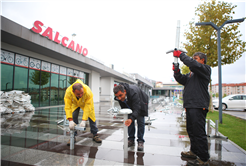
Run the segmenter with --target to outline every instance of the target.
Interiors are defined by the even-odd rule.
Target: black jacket
[[[115,97],[114,99],[118,101],[122,109],[123,108],[128,108],[128,105],[132,111],[132,114],[130,114],[130,118],[133,120],[135,120],[139,115],[144,116],[148,116],[148,95],[144,92],[138,87],[134,85],[130,85],[126,83],[120,83],[120,85],[123,85],[126,91],[127,101],[127,105],[123,102],[119,100]]]
[[[179,71],[178,73],[174,73],[174,76],[177,82],[183,85],[184,85],[183,102],[184,100],[183,107],[186,108],[203,108],[208,109],[209,105],[210,98],[208,90],[208,86],[210,81],[211,71],[211,67],[205,64],[202,64],[191,58],[183,53],[180,56],[180,60],[187,66],[188,66],[191,72],[185,75],[182,75]]]

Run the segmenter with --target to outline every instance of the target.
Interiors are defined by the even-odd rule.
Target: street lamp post
[[[222,27],[226,24],[232,23],[243,22],[245,18],[241,18],[241,19],[228,20],[223,23],[220,27],[216,26],[214,23],[210,22],[203,22],[194,24],[197,26],[208,25],[209,25],[213,27],[217,32],[218,37],[217,38],[217,44],[218,60],[218,72],[219,78],[218,76],[219,88],[219,109],[218,107],[219,111],[219,120],[221,124],[222,122],[222,85],[221,62],[221,46],[220,31]]]

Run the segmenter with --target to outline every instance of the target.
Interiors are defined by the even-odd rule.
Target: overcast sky
[[[137,73],[144,77],[157,81],[161,81],[164,83],[170,82],[173,78],[172,64],[173,60],[172,54],[166,54],[166,51],[175,48],[177,21],[180,20],[180,42],[185,42],[183,35],[185,29],[188,29],[188,23],[194,18],[195,9],[201,2],[200,0],[184,1],[175,0],[171,1],[163,0],[104,0],[97,1],[93,0],[69,1],[56,0],[30,1],[25,0],[20,1],[2,0],[1,6],[2,10],[1,15],[21,25],[30,29],[33,27],[33,23],[37,20],[43,22],[45,27],[51,27],[54,31],[58,31],[60,35],[70,37],[74,32],[76,36],[73,40],[88,49],[88,57],[93,57],[101,61],[106,65],[113,64],[115,69],[120,72]],[[246,82],[245,77],[246,70],[245,65],[246,61],[244,53],[242,58],[230,65],[222,66],[222,83],[235,83]],[[245,17],[245,1],[241,0],[229,1],[238,6],[235,10],[234,19]],[[212,78],[213,84],[218,83],[218,68],[212,69]],[[243,35],[242,39],[245,41],[245,22],[240,24],[240,30]]]

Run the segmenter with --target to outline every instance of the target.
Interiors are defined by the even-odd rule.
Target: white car
[[[222,110],[231,109],[239,109],[237,110],[244,109],[242,110],[246,111],[246,94],[236,94],[232,95],[229,95],[223,98],[222,99]],[[219,100],[217,99],[218,100],[213,100],[213,107],[216,109],[218,109],[219,105]]]

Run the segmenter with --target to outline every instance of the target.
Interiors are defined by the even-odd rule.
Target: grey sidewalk
[[[180,157],[181,151],[189,149],[189,139],[185,127],[185,119],[180,116],[182,112],[181,108],[171,106],[165,109],[158,104],[153,104],[149,110],[150,118],[155,119],[150,126],[146,126],[145,137],[144,152],[137,152],[137,146],[128,149],[128,159],[124,161],[123,142],[123,120],[122,116],[116,116],[106,111],[111,107],[110,103],[101,103],[95,104],[97,123],[99,130],[98,134],[103,141],[101,144],[93,142],[89,127],[85,132],[79,132],[76,137],[75,150],[70,150],[66,143],[69,138],[69,133],[62,130],[56,125],[56,121],[63,118],[64,112],[63,107],[51,108],[37,110],[30,120],[30,126],[17,132],[14,128],[5,129],[2,124],[1,149],[1,161],[2,165],[80,165],[158,165],[186,165],[187,159]],[[230,141],[224,141],[220,139],[209,139],[209,151],[211,158],[210,165],[246,165],[246,156],[245,152],[239,148],[235,144]],[[215,134],[213,129],[211,134]],[[9,134],[11,132],[14,134]]]

